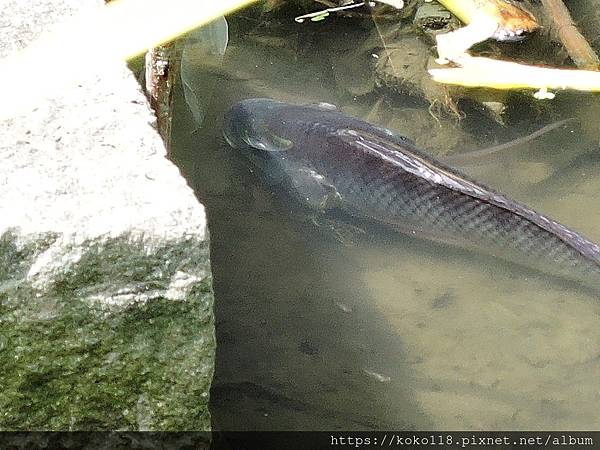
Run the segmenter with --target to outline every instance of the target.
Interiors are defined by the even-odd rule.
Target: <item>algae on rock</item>
[[[173,287],[173,280],[188,269],[194,270],[208,263],[208,248],[184,241],[176,245],[166,244],[148,255],[143,240],[132,240],[121,237],[87,244],[79,261],[67,266],[42,290],[26,277],[27,263],[56,236],[47,235],[23,245],[14,234],[7,232],[0,238],[0,256],[3,262],[0,274],[0,354],[2,393],[0,397],[0,430],[87,430],[110,429],[133,430],[206,430],[210,428],[207,393],[212,378],[214,343],[210,276],[191,285],[184,299],[179,298],[180,291]],[[106,291],[115,293],[113,297],[135,295],[138,301],[114,303],[98,300]],[[138,302],[145,294],[146,302]]]

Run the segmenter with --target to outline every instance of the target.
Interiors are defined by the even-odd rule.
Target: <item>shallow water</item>
[[[549,108],[552,114],[519,121],[509,128],[467,118],[459,126],[472,132],[466,135],[450,126],[451,120],[436,126],[424,103],[390,97],[378,91],[365,96],[353,96],[337,81],[335,65],[364,67],[358,55],[369,51],[348,51],[346,60],[338,50],[371,34],[368,20],[357,26],[343,19],[314,23],[280,25],[266,22],[248,12],[230,19],[230,39],[221,71],[209,70],[207,76],[216,78],[202,127],[195,125],[180,94],[176,103],[172,156],[207,209],[211,236],[211,254],[214,277],[217,348],[216,371],[212,389],[211,408],[214,429],[597,429],[600,425],[600,303],[597,295],[491,258],[399,236],[365,233],[303,212],[277,190],[279,186],[266,183],[221,139],[222,114],[238,99],[263,96],[297,103],[330,102],[345,112],[396,129],[435,154],[461,151],[515,138],[544,125],[548,118],[576,117],[580,120],[485,164],[463,168],[473,176],[599,242],[600,190],[598,136],[592,125],[600,107],[596,97],[562,93]],[[352,71],[356,85],[367,82],[368,70]],[[528,116],[525,108],[514,116]]]

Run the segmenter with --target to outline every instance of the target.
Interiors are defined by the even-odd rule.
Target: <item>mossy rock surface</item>
[[[138,84],[124,63],[104,64],[81,74],[68,65],[75,56],[56,52],[56,63],[68,76],[59,90],[46,89],[43,96],[0,124],[0,187],[0,365],[0,430],[209,430],[208,394],[213,372],[215,345],[207,227],[204,209],[175,166],[166,157],[166,150],[153,125],[156,120]],[[104,0],[35,0],[7,2],[0,15],[0,56],[9,58],[47,32],[77,14],[94,13]],[[75,448],[48,444],[44,448]]]
[[[0,240],[0,258],[3,262],[0,278],[0,382],[3,391],[0,397],[0,429],[7,430],[209,430],[208,393],[212,376],[214,345],[211,280],[209,275],[174,288],[183,273],[197,273],[209,264],[207,244],[185,240],[179,243],[167,242],[148,253],[148,241],[123,237],[85,243],[81,248],[81,257],[77,262],[69,264],[40,286],[40,279],[28,280],[27,270],[38,254],[57,238],[46,234],[24,244],[12,233],[5,233]],[[123,295],[128,301],[106,301]]]

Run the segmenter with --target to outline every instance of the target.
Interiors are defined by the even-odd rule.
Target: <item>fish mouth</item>
[[[245,142],[243,130],[246,129],[246,124],[248,120],[248,115],[243,107],[242,103],[237,103],[226,112],[223,122],[223,135],[226,141],[232,148],[239,149],[246,147],[248,144]]]

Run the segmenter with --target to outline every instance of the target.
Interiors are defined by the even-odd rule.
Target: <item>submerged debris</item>
[[[413,22],[414,25],[417,30],[425,34],[436,35],[436,34],[445,33],[455,30],[461,26],[459,20],[454,16],[447,9],[437,2],[423,3],[417,10],[414,17]]]
[[[364,1],[359,3],[351,3],[346,5],[333,7],[295,17],[295,21],[299,23],[303,23],[306,19],[310,19],[312,21],[320,21],[324,19],[331,13],[352,9],[369,5],[374,3]]]
[[[364,373],[373,378],[379,382],[384,383],[390,382],[391,381],[391,377],[373,371],[365,368],[363,370]]]
[[[432,105],[439,105],[440,110],[450,111],[458,116],[460,115],[448,92],[447,88],[431,80],[426,71],[431,56],[429,46],[423,42],[418,37],[407,35],[402,35],[379,52],[375,69],[375,79],[377,87],[383,87],[395,93],[424,99]]]
[[[458,88],[452,88],[438,83],[428,75],[427,69],[434,64],[434,58],[429,46],[420,37],[403,34],[379,52],[375,69],[375,82],[377,86],[393,94],[405,95],[426,101],[429,105],[430,114],[439,120],[446,116],[455,119],[463,119],[464,113],[459,107],[457,102],[462,99],[467,99],[480,105],[479,110],[485,115],[500,123],[504,122],[503,116],[505,109],[504,98],[494,93],[484,96],[479,92],[472,92]]]
[[[403,17],[406,9],[410,15],[414,11],[412,7],[407,9],[406,4],[404,0],[376,0],[357,2],[350,0],[314,0],[327,8],[322,9],[295,17],[295,22],[302,23],[309,19],[314,22],[322,21],[331,14],[334,13],[338,15],[357,16],[371,17],[372,16],[385,16],[391,13],[402,12]],[[411,5],[413,6],[417,3],[411,0]]]

